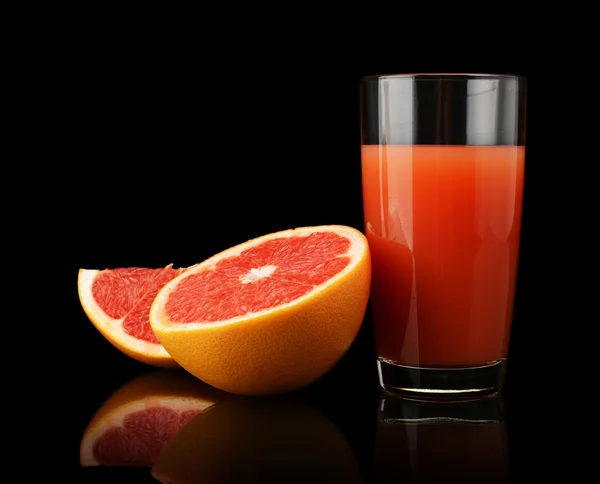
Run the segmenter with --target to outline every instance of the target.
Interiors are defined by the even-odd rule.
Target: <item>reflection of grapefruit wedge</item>
[[[222,393],[182,371],[170,370],[161,370],[139,377],[120,388],[107,399],[97,411],[86,428],[80,445],[80,461],[82,466],[98,466],[151,467],[164,445],[169,440],[194,417],[216,403]]]
[[[215,406],[208,412],[197,417],[167,444],[152,469],[152,475],[159,481],[174,484],[203,483],[229,483],[266,482],[295,483],[326,482],[350,484],[362,482],[361,472],[352,449],[335,424],[325,417],[311,405],[298,399],[282,396],[257,398],[247,397],[233,397]]]
[[[165,285],[158,294],[150,310],[150,322],[159,340],[175,361],[192,374],[213,386],[233,393],[255,395],[286,392],[308,385],[323,375],[335,365],[352,344],[363,321],[370,289],[370,257],[366,237],[356,229],[342,225],[299,228],[270,234],[240,244],[191,267]]]
[[[169,266],[160,269],[140,268],[120,268],[112,270],[80,270],[78,276],[78,291],[81,304],[88,317],[101,334],[118,349],[129,356],[142,362],[156,366],[171,367],[178,366],[158,341],[149,323],[148,312],[155,296],[165,283],[181,273],[184,269],[176,269]]]

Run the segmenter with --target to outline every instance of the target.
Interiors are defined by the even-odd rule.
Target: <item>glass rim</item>
[[[388,74],[374,74],[360,77],[360,82],[366,82],[377,81],[387,79],[401,79],[417,81],[430,81],[437,80],[450,81],[457,80],[455,81],[474,80],[478,79],[485,80],[510,80],[525,81],[527,76],[513,74],[495,73],[443,72],[437,73],[410,73]]]

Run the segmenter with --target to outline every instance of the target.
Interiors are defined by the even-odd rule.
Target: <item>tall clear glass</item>
[[[364,220],[372,257],[371,309],[376,342],[381,387],[391,391],[431,397],[451,397],[494,393],[501,390],[505,376],[517,276],[524,180],[525,144],[526,80],[519,76],[483,74],[402,74],[364,77],[360,82],[361,144]]]

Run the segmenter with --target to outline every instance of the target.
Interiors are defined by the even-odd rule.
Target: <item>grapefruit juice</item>
[[[507,355],[517,273],[524,174],[524,146],[424,145],[362,145],[362,171],[365,230],[372,256],[371,310],[379,359],[401,365],[432,368],[474,367],[504,360]]]

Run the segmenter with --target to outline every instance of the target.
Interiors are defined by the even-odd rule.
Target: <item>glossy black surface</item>
[[[370,322],[368,315],[356,342],[336,367],[312,386],[287,397],[250,402],[233,397],[228,406],[217,404],[205,414],[214,439],[207,443],[201,418],[193,420],[186,428],[195,457],[187,461],[194,482],[329,482],[391,483],[410,482],[530,482],[551,477],[572,483],[579,471],[580,438],[573,431],[584,414],[575,406],[571,388],[580,370],[565,371],[565,364],[579,359],[567,331],[552,320],[565,312],[555,277],[560,269],[565,238],[548,215],[548,200],[557,195],[552,182],[562,180],[556,167],[547,161],[553,150],[544,148],[552,121],[545,111],[544,78],[529,68],[529,50],[501,49],[497,60],[452,62],[444,50],[433,65],[417,54],[409,60],[392,52],[380,63],[370,57],[378,43],[359,51],[347,47],[348,58],[308,52],[284,58],[258,50],[246,53],[257,63],[247,79],[236,61],[219,65],[206,61],[210,78],[197,73],[199,53],[187,56],[97,41],[71,60],[68,86],[69,156],[74,162],[60,211],[69,222],[61,250],[67,252],[66,277],[58,298],[68,309],[54,317],[69,330],[53,333],[61,360],[53,348],[43,361],[44,379],[26,384],[35,390],[35,402],[51,400],[51,408],[35,412],[35,431],[19,449],[28,449],[25,475],[38,470],[45,475],[36,482],[157,482],[149,467],[81,466],[79,452],[89,422],[114,392],[155,369],[129,359],[105,341],[84,315],[77,297],[77,270],[137,266],[188,266],[237,243],[268,232],[297,226],[336,223],[362,228],[358,116],[358,79],[364,75],[428,70],[504,72],[528,76],[529,104],[527,163],[520,270],[506,384],[494,418],[486,423],[446,425],[381,421],[379,411],[383,396],[378,385]],[[400,404],[400,414],[419,415],[420,410]],[[539,247],[546,247],[553,239],[551,263]],[[36,465],[38,454],[48,455],[48,465]],[[209,467],[200,467],[210,450]]]
[[[434,403],[406,400],[381,390],[377,382],[368,316],[354,345],[333,370],[309,387],[287,395],[272,397],[241,397],[217,391],[181,370],[155,369],[129,359],[103,341],[82,313],[76,320],[80,341],[88,347],[87,354],[78,360],[78,369],[86,375],[77,385],[79,398],[70,411],[69,454],[63,456],[77,476],[77,482],[156,482],[159,476],[169,482],[332,482],[348,483],[447,482],[499,483],[526,482],[530,475],[552,476],[547,459],[560,459],[573,451],[568,449],[570,428],[559,416],[568,409],[559,397],[541,400],[537,388],[531,386],[531,372],[536,370],[529,360],[517,359],[509,369],[503,394],[475,401]],[[92,419],[110,404],[112,396],[135,386],[145,379],[154,382],[140,395],[156,406],[156,396],[181,395],[194,396],[215,404],[191,419],[178,433],[165,435],[155,431],[154,425],[167,425],[174,420],[168,399],[163,401],[163,412],[148,417],[148,433],[125,436],[128,443],[109,452],[113,460],[103,465],[89,461],[88,428]],[[565,461],[552,462],[555,470],[564,469]],[[81,448],[88,448],[88,454],[81,457]],[[132,448],[144,450],[141,457]],[[98,427],[108,431],[111,424]],[[179,384],[187,391],[176,391]]]

